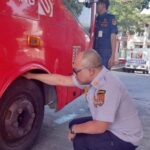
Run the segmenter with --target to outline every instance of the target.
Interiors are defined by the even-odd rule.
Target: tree
[[[148,8],[149,8],[149,6],[150,0],[144,0],[141,6],[141,9]]]
[[[83,8],[83,4],[80,3],[79,4],[77,0],[63,0],[64,2],[64,3],[72,13],[78,16],[81,14]]]
[[[123,34],[126,34],[128,31],[131,35],[132,34],[136,32],[140,32],[144,26],[146,22],[147,21],[146,16],[141,14],[141,5],[142,5],[142,9],[143,8],[148,5],[148,1],[150,0],[111,0],[110,11],[114,14],[116,15],[118,23],[119,29]],[[146,4],[144,5],[141,4]]]

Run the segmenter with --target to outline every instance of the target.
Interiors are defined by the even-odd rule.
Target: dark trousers
[[[110,49],[101,49],[97,48],[97,50],[96,50],[99,54],[101,57],[102,64],[108,69],[110,69],[108,64],[110,57],[111,59],[112,54],[112,50]]]
[[[126,142],[120,139],[109,131],[104,132],[106,133],[98,134],[76,134],[76,136],[73,141],[73,144],[74,150],[134,150],[137,148],[133,144]],[[82,117],[84,118],[79,118],[72,120],[69,124],[69,129],[72,125],[84,123],[92,120],[92,117]]]

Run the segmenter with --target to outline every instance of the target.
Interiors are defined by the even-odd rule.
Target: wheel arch
[[[25,78],[22,75],[27,72],[33,72],[38,74],[39,73],[49,73],[49,70],[45,69],[47,68],[41,65],[34,65],[36,64],[32,65],[31,64],[23,67],[19,70],[14,70],[11,75],[8,76],[10,77],[6,79],[1,89],[0,94],[1,99],[4,94],[11,84],[15,82],[16,80],[20,78]],[[47,85],[39,81],[35,80],[34,81],[40,88],[43,94],[44,98],[44,104],[48,104],[53,107],[55,106],[56,108],[57,97],[56,93],[56,89],[55,86],[53,86]]]

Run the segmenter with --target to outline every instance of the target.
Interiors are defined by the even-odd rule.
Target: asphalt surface
[[[67,137],[68,127],[68,122],[74,118],[83,116],[87,116],[90,115],[89,111],[84,100],[84,96],[80,96],[80,97],[68,105],[63,109],[61,111],[57,112],[48,108],[48,106],[45,107],[45,115],[43,125],[40,133],[34,145],[33,146],[32,150],[73,150],[72,145],[72,143],[68,141]],[[136,149],[139,150],[150,150],[150,126],[149,128],[150,122],[150,75],[136,74],[130,73],[114,72],[124,83],[127,87],[131,95],[134,99],[135,106],[137,107],[139,114],[140,118],[142,122],[144,133],[144,137],[142,141],[141,140],[141,145]]]

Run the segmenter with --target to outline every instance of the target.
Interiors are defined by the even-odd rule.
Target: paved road
[[[66,136],[67,134],[68,121],[74,118],[75,117],[85,116],[89,114],[89,111],[84,101],[84,97],[82,96],[81,96],[73,102],[68,105],[62,110],[56,113],[54,110],[50,110],[46,105],[45,110],[45,116],[43,126],[35,144],[33,146],[32,150],[73,150],[72,148],[72,144],[68,141]],[[124,83],[127,87],[131,95],[134,99],[134,102],[139,112],[140,117],[142,121],[144,132],[144,137],[140,146],[137,150],[150,150],[150,126],[149,128],[150,122],[150,75],[136,74],[131,74],[118,72],[114,72]]]

